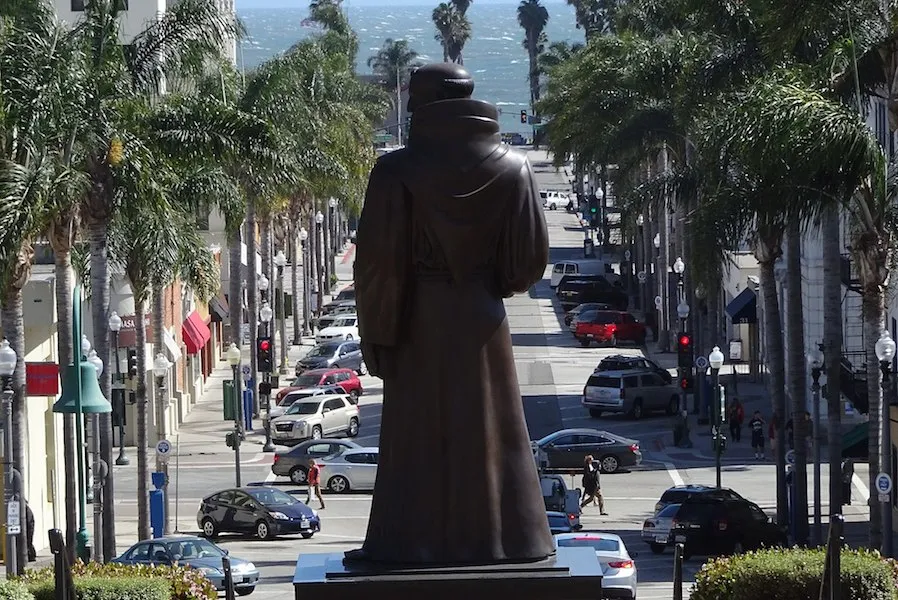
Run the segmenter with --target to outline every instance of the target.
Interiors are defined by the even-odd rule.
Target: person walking
[[[605,511],[603,497],[601,492],[599,467],[595,462],[592,455],[587,455],[584,460],[584,467],[582,480],[582,484],[584,491],[584,498],[580,505],[581,509],[591,503],[599,506],[601,515],[608,515]]]
[[[749,428],[751,432],[751,441],[755,459],[759,459],[760,460],[765,458],[764,441],[764,427],[765,423],[760,412],[756,410],[752,418],[749,423]]]
[[[308,484],[308,490],[306,504],[310,504],[313,493],[320,503],[320,509],[325,509],[325,505],[320,490],[320,468],[314,459],[309,459],[309,468],[307,476]]]
[[[742,404],[738,399],[734,399],[729,411],[729,425],[731,436],[734,442],[741,442],[741,433],[744,420],[744,408]]]

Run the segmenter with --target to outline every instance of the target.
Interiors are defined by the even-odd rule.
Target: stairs
[[[854,407],[857,411],[863,414],[867,414],[869,406],[866,376],[866,358],[864,354],[846,352],[841,357],[841,374],[839,384],[841,393]]]

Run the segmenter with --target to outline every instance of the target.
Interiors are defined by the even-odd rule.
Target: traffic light
[[[271,337],[266,336],[257,338],[257,362],[258,370],[263,373],[271,373],[273,370],[272,347],[272,342]]]
[[[693,338],[691,333],[682,332],[678,334],[677,343],[678,365],[682,372],[691,372],[693,366],[694,356]]]
[[[136,349],[128,349],[127,354],[127,363],[128,375],[129,379],[133,379],[137,377],[138,371],[138,362]]]
[[[694,389],[694,379],[691,372],[685,374],[680,377],[680,388],[687,392],[692,392]]]
[[[520,113],[520,121],[523,125],[528,123],[528,118],[527,111],[525,110],[521,110]]]

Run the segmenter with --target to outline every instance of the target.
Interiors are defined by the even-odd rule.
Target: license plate
[[[666,544],[668,540],[668,536],[655,536],[655,542],[659,543],[663,543]]]
[[[308,520],[307,519],[303,519],[300,524],[302,528],[308,528],[310,524]]]
[[[251,582],[251,578],[249,577],[244,577],[242,581],[244,583],[249,583]]]
[[[587,334],[587,337],[593,339],[591,338],[595,338],[595,335],[593,334]]]
[[[678,543],[685,543],[686,541],[686,536],[682,535],[679,535],[675,536],[675,542]]]

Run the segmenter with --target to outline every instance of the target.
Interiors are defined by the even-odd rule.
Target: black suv
[[[626,311],[629,301],[626,293],[619,287],[614,285],[601,275],[593,276],[582,275],[572,279],[564,278],[557,287],[556,293],[564,310],[568,311],[581,304],[595,302],[609,305],[620,311]]]
[[[693,497],[703,495],[720,499],[744,500],[741,495],[730,489],[703,485],[682,485],[668,488],[662,495],[659,501],[655,506],[655,515],[668,505],[673,504],[680,504]]]
[[[787,544],[786,530],[771,521],[757,505],[743,498],[725,498],[702,492],[683,501],[671,527],[671,535],[675,543],[683,543],[685,560],[694,555],[710,556],[722,554],[735,554],[764,547],[783,546]]]
[[[609,356],[601,360],[593,372],[609,371],[650,370],[656,372],[667,383],[672,383],[672,377],[669,371],[664,369],[648,358],[640,356],[613,355],[615,356]]]

